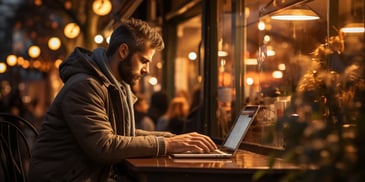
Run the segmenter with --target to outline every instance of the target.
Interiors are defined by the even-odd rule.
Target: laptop
[[[218,146],[217,150],[211,153],[191,153],[193,152],[179,153],[172,154],[170,155],[174,158],[230,158],[234,156],[239,148],[240,145],[242,141],[246,135],[249,128],[255,118],[256,115],[261,106],[257,105],[250,105],[244,107],[236,119],[233,126],[231,128],[224,141],[222,145]]]

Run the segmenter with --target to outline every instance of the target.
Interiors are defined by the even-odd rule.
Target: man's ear
[[[118,51],[119,55],[122,60],[126,59],[129,53],[129,48],[127,44],[123,43],[119,46],[119,47]]]

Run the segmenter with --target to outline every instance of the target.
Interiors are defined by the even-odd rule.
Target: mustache
[[[139,74],[134,74],[133,77],[134,80],[139,80],[143,78],[143,75]]]

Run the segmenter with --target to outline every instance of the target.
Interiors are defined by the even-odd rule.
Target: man
[[[105,181],[113,176],[113,166],[128,157],[136,157],[161,156],[171,153],[193,151],[202,153],[215,150],[216,146],[209,137],[196,133],[177,135],[166,132],[154,132],[135,129],[134,122],[133,104],[136,98],[131,91],[131,87],[145,74],[149,72],[149,65],[156,50],[161,50],[164,46],[161,36],[141,20],[132,19],[122,23],[113,33],[107,51],[100,47],[92,52],[81,48],[76,48],[70,56],[60,67],[60,76],[65,85],[54,100],[46,115],[38,138],[32,151],[32,157],[29,170],[29,181]]]

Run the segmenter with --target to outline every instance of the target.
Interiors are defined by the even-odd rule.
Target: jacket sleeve
[[[75,140],[75,147],[81,147],[82,151],[92,159],[107,164],[120,162],[123,159],[129,157],[142,157],[164,155],[165,153],[165,146],[164,139],[160,137],[152,135],[140,136],[135,137],[118,135],[116,133],[113,129],[109,120],[106,109],[107,88],[103,86],[97,81],[92,79],[75,83],[78,85],[69,89],[69,93],[65,95],[64,99],[61,103],[62,113],[67,124],[68,125]]]
[[[156,131],[148,131],[140,129],[136,129],[136,135],[139,136],[145,136],[152,135],[156,136],[169,137],[175,136],[176,135],[170,132]]]

